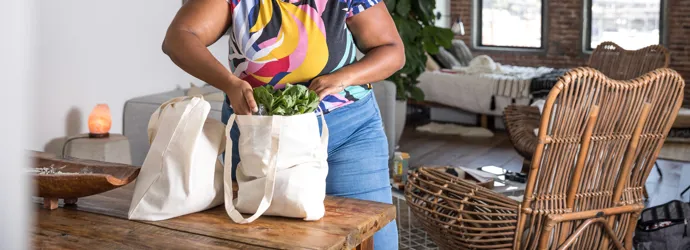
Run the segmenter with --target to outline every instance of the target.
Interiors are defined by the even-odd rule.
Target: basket
[[[420,167],[409,175],[405,190],[405,198],[414,215],[434,242],[442,249],[491,249],[512,248],[514,244],[514,237],[516,230],[519,206],[517,202],[483,187],[466,181],[445,172],[446,168]]]

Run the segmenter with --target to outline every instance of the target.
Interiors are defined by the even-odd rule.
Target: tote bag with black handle
[[[643,210],[639,219],[633,240],[635,250],[655,250],[659,249],[674,250],[686,250],[690,249],[689,223],[690,219],[690,204],[678,200],[674,200],[664,204],[648,208]]]

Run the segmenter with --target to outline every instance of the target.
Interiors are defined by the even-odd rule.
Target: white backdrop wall
[[[110,1],[63,0],[58,1],[42,1],[32,10],[37,30],[35,54],[39,60],[30,70],[38,86],[30,95],[36,100],[37,112],[33,139],[26,144],[29,149],[44,150],[61,146],[62,138],[88,131],[86,121],[91,110],[97,103],[108,103],[114,118],[111,133],[121,133],[124,102],[135,97],[188,87],[190,82],[203,83],[179,69],[161,51],[161,44],[168,26],[182,2],[175,0],[158,0],[136,1],[132,0]],[[437,26],[450,27],[450,9],[449,0],[436,0],[436,12],[441,12],[441,19],[437,21]],[[227,35],[208,49],[227,67]]]
[[[0,109],[2,116],[0,120],[0,163],[2,170],[0,177],[0,200],[3,204],[0,208],[0,249],[29,249],[29,243],[28,236],[30,232],[32,210],[33,206],[29,207],[31,189],[26,168],[28,164],[25,149],[31,136],[30,130],[34,114],[32,94],[33,78],[30,70],[34,67],[35,55],[33,47],[36,35],[33,9],[36,1],[30,0],[4,2],[0,8],[0,73],[0,86],[3,91],[3,100]]]
[[[35,137],[29,144],[29,148],[42,151],[51,144],[61,145],[59,138],[89,131],[86,122],[91,109],[98,103],[107,103],[110,107],[113,118],[111,133],[122,133],[122,125],[123,109],[125,101],[134,97],[189,87],[190,80],[200,85],[201,82],[182,71],[162,53],[161,46],[167,27],[182,3],[178,0],[156,0],[138,1],[132,0],[110,1],[63,0],[59,1],[41,1],[36,10],[38,18],[37,65],[30,70],[35,77],[38,87],[32,94],[36,98],[38,116],[36,120]],[[211,47],[212,52],[227,66],[227,35]]]

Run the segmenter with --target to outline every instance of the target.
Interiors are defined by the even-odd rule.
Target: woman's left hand
[[[337,74],[329,74],[320,76],[312,80],[309,86],[309,89],[315,91],[318,95],[321,101],[328,95],[339,93],[349,86],[349,83],[345,77],[342,77]]]

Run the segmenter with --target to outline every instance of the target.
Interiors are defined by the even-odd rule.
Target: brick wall
[[[547,24],[547,52],[516,52],[494,51],[473,51],[474,56],[483,54],[491,56],[495,61],[505,64],[528,66],[571,67],[581,66],[587,63],[588,54],[582,53],[583,13],[584,0],[547,0],[548,17]],[[666,26],[668,33],[667,47],[671,54],[671,63],[670,67],[679,72],[686,80],[690,82],[690,0],[668,0],[668,22]],[[462,17],[465,28],[465,36],[457,37],[464,40],[467,44],[471,44],[472,30],[472,1],[466,0],[451,0],[451,20],[457,20],[458,16]]]

